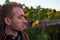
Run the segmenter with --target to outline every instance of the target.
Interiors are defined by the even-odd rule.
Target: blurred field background
[[[36,24],[37,26],[40,22],[40,20],[53,20],[54,19],[55,20],[60,19],[60,11],[58,11],[55,9],[47,8],[43,8],[39,5],[35,8],[32,6],[28,7],[24,5],[26,4],[23,4],[24,11],[24,15],[27,21],[31,21],[32,20],[33,21],[30,26],[32,27],[36,27]],[[25,30],[23,30],[27,32],[30,38],[30,40],[58,40],[60,35],[59,32],[60,34],[60,25],[58,24],[54,25],[46,26],[42,27],[44,26],[38,28],[34,28]],[[10,1],[8,0],[5,1],[6,3]],[[1,4],[0,7],[2,7]]]

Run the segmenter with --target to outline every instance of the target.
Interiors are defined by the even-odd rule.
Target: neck
[[[18,32],[16,31],[15,31],[9,27],[6,27],[5,30],[6,35],[11,35],[17,37]]]

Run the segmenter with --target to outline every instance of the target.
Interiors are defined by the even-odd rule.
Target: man
[[[24,14],[22,5],[15,2],[11,2],[4,4],[1,9],[0,11],[1,15],[0,13],[1,17],[1,18],[4,23],[4,27],[1,31],[0,29],[0,40],[29,40],[28,35],[24,32],[22,31],[25,29],[26,23],[27,22],[24,17]]]

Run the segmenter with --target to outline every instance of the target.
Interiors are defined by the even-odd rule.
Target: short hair
[[[23,8],[22,4],[14,2],[9,2],[7,3],[2,6],[0,12],[1,10],[0,14],[1,12],[1,17],[2,21],[5,17],[9,17],[12,18],[13,13],[12,12],[13,8],[16,7],[20,7],[22,10]]]

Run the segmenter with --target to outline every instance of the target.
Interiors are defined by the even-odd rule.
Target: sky
[[[10,0],[10,2],[17,2],[23,4],[27,5],[25,6],[30,6],[37,7],[39,5],[43,8],[49,8],[53,9],[60,10],[60,0]],[[0,0],[0,4],[3,5],[5,2],[5,0]]]

